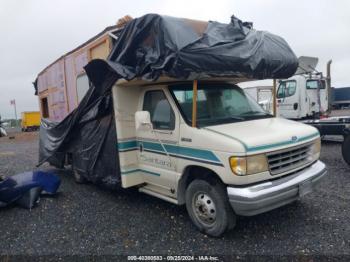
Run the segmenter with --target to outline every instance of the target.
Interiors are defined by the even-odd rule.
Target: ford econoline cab
[[[311,126],[281,118],[277,118],[265,111],[236,85],[237,81],[230,79],[215,79],[196,81],[180,81],[169,78],[161,78],[156,82],[118,80],[112,89],[113,95],[115,120],[117,133],[122,188],[138,187],[139,191],[179,205],[185,205],[192,221],[200,231],[212,236],[219,236],[236,225],[236,216],[251,216],[283,206],[296,200],[313,191],[317,184],[326,173],[326,165],[319,160],[321,143],[318,131]]]

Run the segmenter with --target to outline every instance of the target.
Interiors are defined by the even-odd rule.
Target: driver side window
[[[167,130],[174,130],[175,126],[175,116],[170,104],[165,95],[163,91],[159,90],[152,90],[145,93],[143,105],[143,110],[149,112],[154,129]]]
[[[280,83],[277,93],[277,98],[283,98],[293,96],[296,92],[296,81],[292,80],[288,81],[284,81]]]

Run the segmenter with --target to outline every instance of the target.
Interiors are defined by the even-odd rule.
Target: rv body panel
[[[116,26],[106,28],[104,31],[94,37],[73,50],[64,55],[45,68],[43,71],[38,74],[37,81],[37,89],[40,112],[42,118],[46,118],[58,122],[62,120],[71,112],[76,108],[82,99],[89,87],[89,82],[84,79],[81,81],[82,77],[87,79],[84,67],[93,59],[106,59],[111,49],[111,41],[109,34],[110,31],[116,30]]]

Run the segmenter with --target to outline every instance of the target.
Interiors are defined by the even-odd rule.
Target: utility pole
[[[273,79],[273,89],[272,93],[273,103],[273,114],[276,118],[277,114],[277,109],[276,92],[277,86],[276,79]]]
[[[15,117],[16,123],[15,121],[17,127],[17,114],[16,103],[15,99],[14,99],[10,101],[10,104],[14,106]]]

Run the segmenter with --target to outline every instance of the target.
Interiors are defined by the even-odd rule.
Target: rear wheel
[[[350,135],[348,135],[344,137],[344,140],[342,144],[342,155],[345,162],[349,165],[350,165]]]
[[[74,178],[76,183],[81,184],[83,184],[87,182],[87,181],[78,171],[73,169]]]
[[[211,236],[218,237],[222,235],[225,231],[234,227],[236,222],[236,217],[229,203],[224,185],[222,183],[215,181],[211,183],[203,180],[194,180],[188,187],[186,193],[186,207],[192,221],[200,231]]]
[[[72,160],[72,171],[74,176],[75,182],[79,184],[83,184],[87,182],[86,178],[74,167],[74,163]]]

